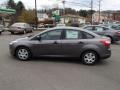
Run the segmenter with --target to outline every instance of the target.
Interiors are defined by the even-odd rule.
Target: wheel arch
[[[25,48],[29,50],[31,54],[32,55],[33,55],[31,49],[28,47],[24,45],[19,45],[21,46],[17,46],[15,49],[14,57],[16,53],[16,51],[20,48]]]
[[[97,50],[93,49],[87,49],[83,50],[80,54],[80,59],[84,53],[90,51],[91,51],[95,52],[98,57],[98,59],[100,59],[100,55]]]

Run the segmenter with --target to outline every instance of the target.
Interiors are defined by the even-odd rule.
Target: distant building
[[[84,23],[86,22],[86,19],[85,18],[78,15],[74,15],[69,14],[61,16],[61,23],[67,23],[71,22]]]
[[[49,16],[45,13],[37,13],[38,21],[44,21],[44,20],[49,18]]]
[[[115,21],[120,21],[120,12],[116,12],[112,14],[112,19]]]
[[[110,17],[109,13],[105,13],[101,12],[100,15],[100,21],[99,18],[99,12],[97,12],[93,14],[93,22],[96,23],[101,23],[108,22],[110,20],[111,16]]]

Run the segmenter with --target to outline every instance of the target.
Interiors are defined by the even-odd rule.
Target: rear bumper
[[[120,36],[114,36],[114,41],[120,41]]]
[[[100,58],[101,59],[106,59],[111,57],[111,49],[109,49],[105,52],[103,52],[105,53],[101,55]]]

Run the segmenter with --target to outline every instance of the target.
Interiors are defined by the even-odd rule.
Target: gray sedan
[[[120,30],[115,30],[108,27],[97,25],[88,25],[90,26],[85,26],[82,28],[93,32],[100,35],[109,37],[110,38],[112,42],[119,41],[120,39]]]
[[[29,24],[25,23],[13,23],[15,24],[11,25],[8,31],[12,33],[10,34],[19,33],[23,33],[24,34],[28,32],[33,32],[33,29]]]
[[[79,57],[81,61],[85,64],[90,64],[88,65],[95,64],[99,59],[103,59],[108,58],[111,56],[110,42],[109,38],[103,37],[100,36],[94,33],[87,31],[82,30],[78,28],[68,27],[57,27],[55,28],[49,29],[38,34],[30,37],[21,38],[11,42],[9,45],[10,51],[11,54],[21,60],[27,60],[31,58],[32,57],[38,57],[43,56],[47,57],[51,56],[64,57]]]

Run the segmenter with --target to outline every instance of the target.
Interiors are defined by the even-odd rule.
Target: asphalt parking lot
[[[1,35],[0,36],[0,90],[119,90],[120,88],[120,44],[119,42],[111,46],[112,50],[112,57],[108,59],[102,61],[93,66],[87,66],[82,64],[77,60],[74,58],[70,59],[66,58],[68,59],[59,58],[61,59],[55,58],[41,58],[25,62],[17,60],[10,55],[9,52],[8,44],[13,40],[17,39],[18,38],[27,36],[30,34],[22,35],[11,35],[10,33],[6,32],[5,32]],[[38,33],[38,31],[37,31],[33,33]]]

